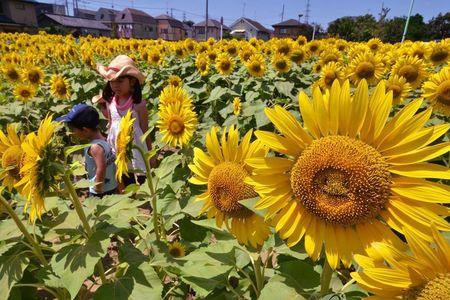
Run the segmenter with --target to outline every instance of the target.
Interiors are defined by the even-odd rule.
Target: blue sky
[[[212,18],[220,19],[223,15],[225,24],[229,25],[235,20],[243,15],[258,21],[267,27],[281,21],[281,10],[284,2],[284,20],[291,18],[297,19],[299,14],[304,14],[307,0],[285,0],[279,1],[259,0],[209,0],[209,13]],[[382,5],[391,9],[387,17],[401,16],[406,15],[408,11],[410,0],[342,0],[338,1],[310,0],[310,22],[316,22],[326,28],[329,22],[339,17],[370,13],[377,17]],[[196,22],[204,19],[205,9],[205,0],[192,0],[188,1],[178,0],[157,0],[153,1],[145,0],[78,0],[79,8],[95,9],[99,7],[110,7],[113,2],[115,9],[121,10],[126,7],[132,7],[143,10],[153,16],[165,13],[173,7],[173,16],[179,19],[183,19],[183,10],[187,18]],[[415,0],[413,13],[421,13],[426,21],[441,12],[450,12],[450,0]],[[64,3],[64,0],[41,0],[42,2],[55,3]],[[72,6],[72,0],[68,0],[70,6]]]

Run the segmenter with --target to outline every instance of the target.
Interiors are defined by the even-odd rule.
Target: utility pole
[[[170,8],[170,17],[173,18],[173,8]]]
[[[281,22],[283,22],[284,18],[284,4],[283,2],[282,9],[281,18]]]
[[[187,12],[183,11],[183,22],[186,22],[186,13]]]
[[[411,0],[408,14],[404,29],[404,30],[401,42],[403,43],[406,37],[407,32],[411,15],[414,3],[414,0]]]
[[[306,6],[305,17],[305,23],[308,24],[309,24],[310,7],[310,0],[307,0]]]
[[[206,0],[206,8],[205,23],[205,42],[208,38],[208,0]]]
[[[69,16],[69,7],[68,2],[69,1],[65,0],[65,3],[66,15]]]
[[[221,22],[220,25],[221,23],[220,28],[220,40],[224,39],[223,38],[223,15],[221,18]]]

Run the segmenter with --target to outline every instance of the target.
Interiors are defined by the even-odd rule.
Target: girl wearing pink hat
[[[134,124],[134,144],[147,151],[151,148],[151,140],[148,135],[144,144],[141,141],[141,137],[148,129],[148,112],[146,106],[146,102],[142,97],[142,93],[141,86],[143,85],[145,77],[136,67],[132,59],[125,55],[120,55],[111,61],[108,67],[97,65],[97,70],[107,81],[106,85],[101,96],[97,96],[93,98],[93,103],[104,103],[104,108],[102,111],[108,119],[109,132],[107,140],[114,150],[116,149],[116,141],[119,131],[119,125],[122,117],[131,109],[132,115],[136,120]],[[133,148],[133,158],[131,162],[131,168],[135,172],[122,178],[124,186],[134,183],[144,183],[146,178],[145,175],[145,163],[139,152]]]

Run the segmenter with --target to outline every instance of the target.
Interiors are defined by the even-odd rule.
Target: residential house
[[[158,25],[157,24],[158,30],[158,37],[170,41],[174,41],[181,40],[186,38],[186,33],[185,29],[183,25],[184,23],[176,19],[164,14],[154,17],[157,21]]]
[[[118,11],[113,9],[100,7],[95,14],[95,20],[101,21],[101,22],[109,27],[111,27],[111,24],[115,23],[115,21],[116,15],[120,12]]]
[[[86,9],[82,9],[76,8],[74,11],[74,16],[80,18],[94,20],[96,19],[96,11]]]
[[[258,22],[249,18],[241,17],[234,22],[230,25],[231,31],[231,35],[235,37],[239,37],[244,38],[248,40],[254,37],[260,39],[265,40],[269,40],[271,36],[271,31],[262,25]]]
[[[275,29],[274,36],[280,38],[290,38],[295,39],[299,36],[302,35],[307,37],[311,37],[313,31],[313,27],[311,25],[299,22],[299,21],[294,19],[290,19],[273,25],[271,26]]]
[[[97,10],[95,17],[96,20],[101,22],[105,25],[111,28],[111,36],[113,37],[117,37],[117,25],[115,22],[116,15],[120,12],[118,11],[113,9],[105,8],[102,7]]]
[[[151,16],[144,12],[140,10],[130,8],[126,8],[120,12],[116,15],[115,22],[117,25],[117,33],[118,37],[125,38],[134,38],[151,39],[155,39],[158,37],[157,32],[157,20]]]
[[[11,32],[19,31],[22,32],[28,32],[32,33],[37,32],[37,28],[38,24],[36,15],[35,6],[37,2],[33,0],[0,0],[0,32],[4,31]]]
[[[39,16],[46,13],[63,15],[67,15],[65,5],[56,4],[48,3],[37,3],[35,6],[36,15],[39,19]]]
[[[211,37],[217,40],[221,39],[221,26],[222,28],[222,34],[226,34],[230,31],[229,27],[225,25],[221,25],[221,22],[218,21],[213,19],[208,19],[207,28],[207,35],[209,39]],[[205,40],[205,21],[203,21],[193,25],[193,37],[197,40]]]
[[[103,36],[111,36],[111,28],[105,25],[100,21],[68,16],[52,14],[44,14],[39,17],[39,27],[52,27],[56,28],[59,32],[69,33],[75,30],[82,35]]]
[[[186,37],[189,38],[193,38],[193,27],[188,24],[184,22],[183,23],[183,27],[186,33]]]

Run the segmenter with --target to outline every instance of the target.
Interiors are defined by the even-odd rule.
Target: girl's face
[[[119,97],[125,97],[131,95],[132,91],[133,82],[130,78],[126,77],[120,77],[115,80],[111,81],[110,82],[111,88],[115,95]]]

